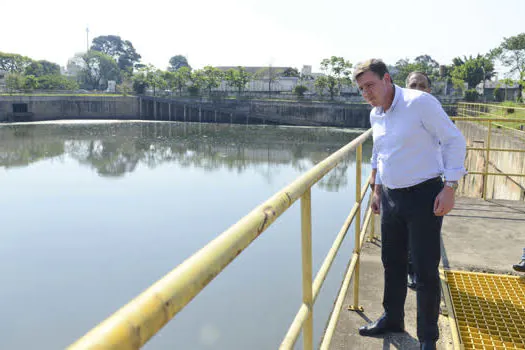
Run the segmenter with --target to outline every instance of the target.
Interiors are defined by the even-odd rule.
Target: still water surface
[[[2,226],[0,233],[0,349],[57,349],[64,348],[141,292],[277,191],[358,135],[360,131],[323,128],[140,122],[55,123],[0,125],[0,214]],[[157,335],[144,349],[273,349],[278,347],[299,307],[301,298],[301,269],[299,201],[283,215]],[[353,154],[312,189],[314,274],[318,269],[354,201],[355,156]],[[353,247],[353,238],[349,234],[315,305],[315,343],[319,341]],[[368,162],[372,143],[365,143],[363,158]],[[363,167],[363,177],[370,171],[367,163]]]

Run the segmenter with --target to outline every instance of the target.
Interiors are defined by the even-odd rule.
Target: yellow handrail
[[[314,299],[316,287],[321,285],[326,275],[320,280],[316,278],[312,289],[311,276],[311,238],[304,237],[310,234],[309,214],[310,189],[315,184],[344,158],[368,139],[371,135],[371,128],[321,162],[256,208],[162,278],[142,293],[70,346],[69,349],[137,349],[142,346],[179,312],[210,282],[254,240],[298,199],[302,197],[303,267],[303,302],[300,313],[303,320],[301,324],[311,316],[311,309]],[[308,340],[303,343],[311,349],[312,343]],[[312,329],[309,325],[304,331],[311,333]],[[305,339],[311,338],[311,334],[306,334]],[[361,203],[365,192],[359,199]],[[326,267],[323,263],[322,271]]]
[[[502,111],[510,108],[520,110],[525,110],[525,108],[501,106],[487,104],[465,103],[459,103],[458,106],[461,116],[457,117],[451,117],[452,120],[457,121],[466,121],[487,122],[487,131],[485,147],[467,147],[468,151],[477,150],[485,153],[485,159],[483,171],[469,171],[468,175],[482,175],[483,177],[482,198],[486,200],[488,195],[488,176],[510,176],[518,177],[525,176],[525,174],[505,173],[503,172],[499,173],[489,172],[490,156],[490,152],[512,152],[523,153],[525,150],[521,149],[497,148],[491,148],[492,128],[493,124],[500,125],[495,123],[507,123],[516,122],[525,124],[525,119],[516,118],[496,117],[486,117],[486,115],[494,116],[497,114],[488,113],[488,110],[492,108],[500,109]],[[478,117],[474,116],[465,116],[474,114],[483,115]]]

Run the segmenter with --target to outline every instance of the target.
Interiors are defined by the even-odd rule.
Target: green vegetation
[[[297,85],[291,93],[302,99],[306,91],[316,92],[320,99],[327,95],[333,100],[344,91],[344,87],[352,87],[351,72],[353,65],[343,57],[333,56],[321,60],[320,65],[323,74],[303,75],[295,68],[278,69],[268,66],[251,75],[243,66],[225,72],[211,66],[193,70],[186,57],[180,54],[172,56],[165,70],[141,62],[141,56],[135,49],[132,43],[116,35],[103,35],[94,38],[88,51],[74,56],[67,64],[68,75],[62,75],[58,64],[44,60],[35,60],[18,54],[0,52],[0,70],[6,72],[4,79],[8,93],[12,94],[37,92],[41,90],[59,90],[74,91],[79,89],[102,91],[107,89],[110,81],[116,81],[117,91],[125,95],[131,93],[143,94],[151,91],[154,95],[169,93],[172,97],[174,92],[181,96],[186,92],[193,96],[200,95],[210,96],[224,94],[216,91],[223,83],[237,91],[237,98],[241,96],[249,82],[254,79],[259,79],[268,83],[268,97],[272,97],[273,83],[285,77],[298,78]],[[444,94],[463,97],[468,101],[485,100],[475,90],[478,84],[494,78],[496,63],[509,67],[509,75],[499,81],[499,85],[491,93],[496,101],[515,100],[522,101],[525,84],[525,33],[503,39],[499,46],[487,53],[454,58],[450,64],[441,64],[427,54],[418,56],[413,59],[405,58],[397,61],[389,70],[394,82],[404,87],[406,78],[411,71],[421,71],[426,73],[432,81],[432,92],[437,95]],[[520,88],[516,97],[516,83]]]

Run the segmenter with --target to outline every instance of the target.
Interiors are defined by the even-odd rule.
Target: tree
[[[168,68],[169,71],[176,71],[182,67],[188,67],[191,71],[191,66],[189,65],[186,57],[181,55],[178,55],[171,57],[169,61],[170,66]]]
[[[211,95],[211,93],[212,89],[217,88],[220,86],[223,76],[223,72],[220,70],[214,67],[210,66],[205,66],[202,71],[203,73],[203,87],[207,89],[209,94]]]
[[[29,92],[37,88],[39,84],[38,83],[38,79],[33,75],[28,75],[24,77],[23,87],[24,91]]]
[[[432,58],[431,56],[427,55],[420,55],[414,59],[414,62],[410,62],[408,58],[398,60],[394,66],[389,70],[393,79],[394,83],[400,86],[405,86],[406,79],[411,72],[415,71],[419,71],[423,72],[427,74],[431,80],[437,80],[439,76],[439,63]]]
[[[59,65],[55,63],[44,60],[34,61],[29,64],[25,69],[24,75],[33,75],[36,77],[47,75],[59,75],[61,74]]]
[[[325,73],[327,78],[326,82],[326,86],[328,89],[332,100],[336,93],[341,91],[342,84],[347,84],[350,79],[352,65],[349,61],[345,61],[343,57],[332,56],[330,59],[323,59],[321,62],[321,70]]]
[[[8,73],[22,73],[25,69],[32,61],[29,57],[24,56],[17,54],[0,52],[0,70],[4,71]]]
[[[516,75],[518,79],[520,87],[520,96],[523,96],[523,89],[525,85],[525,32],[512,37],[505,38],[500,47],[492,51],[492,54],[498,58],[505,66],[510,68],[509,73]]]
[[[457,95],[463,95],[464,93],[464,85],[465,81],[457,78],[451,77],[452,83]]]
[[[454,67],[451,73],[451,77],[460,80],[467,82],[469,89],[473,89],[482,81],[492,78],[494,75],[494,65],[489,56],[483,56],[479,54],[475,57],[470,56],[468,59],[466,56],[462,59],[458,57],[453,59],[453,63]]]
[[[502,85],[500,84],[504,84],[504,96],[503,100],[506,101],[507,99],[507,88],[510,87],[514,86],[515,82],[515,81],[509,78],[506,78],[499,81],[502,83],[497,85],[498,90],[501,86]]]
[[[177,71],[165,73],[165,78],[170,89],[175,89],[179,91],[179,95],[182,95],[182,91],[187,85],[190,80],[191,76],[191,72],[189,67],[180,67]]]
[[[83,56],[84,66],[80,75],[80,79],[84,84],[93,89],[105,89],[107,86],[107,81],[112,80],[118,80],[120,75],[119,67],[112,57],[96,50],[91,50]]]
[[[439,67],[439,63],[433,59],[430,55],[424,54],[426,55],[421,55],[415,58],[414,60],[415,62],[421,69],[423,71],[429,75],[433,75],[438,72]]]
[[[22,74],[16,72],[12,72],[12,73],[7,74],[5,80],[7,90],[11,93],[12,93],[23,88],[24,82],[24,78]]]
[[[277,70],[270,65],[269,67],[260,69],[260,70],[255,73],[255,77],[258,79],[264,80],[268,79],[268,90],[270,96],[271,94],[271,87],[272,83],[278,81],[282,73],[281,71]]]
[[[133,76],[133,84],[134,90],[138,93],[144,93],[146,88],[149,87],[153,89],[153,95],[155,96],[157,90],[163,88],[167,86],[167,82],[164,76],[163,72],[153,66],[154,65],[148,64],[145,68],[141,68],[138,73]]]
[[[303,97],[305,92],[309,90],[308,89],[305,85],[296,85],[293,90],[294,94],[298,96],[299,97]]]
[[[99,36],[93,39],[92,43],[91,50],[98,51],[112,57],[117,62],[119,70],[124,71],[132,72],[134,65],[140,61],[141,57],[136,51],[131,42],[127,40],[122,40],[120,36],[112,35],[105,36]]]
[[[297,68],[288,67],[283,71],[282,76],[287,77],[300,77],[300,74]]]
[[[328,78],[325,76],[320,76],[315,80],[314,85],[314,86],[317,92],[320,96],[324,96],[324,92],[328,85]]]
[[[189,90],[191,95],[198,95],[198,94],[201,89],[201,88],[205,86],[205,81],[206,79],[203,70],[197,70],[190,73],[190,78],[191,86],[187,89]]]
[[[241,94],[245,87],[247,83],[251,80],[251,76],[244,67],[239,66],[237,69],[230,69],[226,72],[225,76],[225,80],[226,80],[229,86],[234,87],[238,89],[238,93]]]
[[[46,90],[77,90],[79,87],[78,83],[73,78],[69,78],[65,76],[61,75],[45,75],[37,78],[38,82],[38,88]]]

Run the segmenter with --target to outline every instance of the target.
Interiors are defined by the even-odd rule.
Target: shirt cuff
[[[446,169],[444,172],[444,176],[446,181],[459,181],[463,176],[467,174],[467,171],[464,169]]]
[[[375,185],[382,185],[381,179],[379,175],[380,174],[376,172],[375,180],[374,184],[375,182]]]

